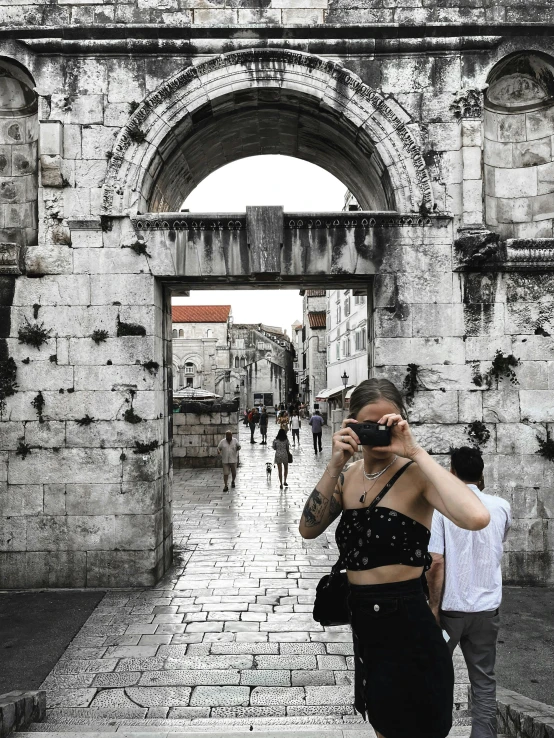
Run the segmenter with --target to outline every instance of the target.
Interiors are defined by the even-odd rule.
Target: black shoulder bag
[[[314,620],[324,626],[331,626],[344,625],[350,623],[350,612],[348,604],[349,585],[346,572],[342,571],[343,567],[342,555],[331,569],[330,574],[325,576],[318,582],[313,610],[313,616]],[[409,461],[391,479],[379,494],[368,507],[369,510],[373,509],[382,499],[398,479],[413,462]]]

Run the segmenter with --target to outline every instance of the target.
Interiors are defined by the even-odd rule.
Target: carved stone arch
[[[194,364],[196,372],[203,371],[203,358],[198,354],[194,353],[185,356],[182,361],[183,368],[188,362]]]
[[[177,210],[190,191],[211,172],[230,161],[262,153],[281,153],[310,161],[323,167],[339,178],[353,192],[362,208],[369,210],[395,210],[408,213],[434,207],[429,175],[414,132],[415,124],[403,108],[362,82],[358,76],[334,61],[302,52],[269,48],[244,50],[220,55],[179,72],[147,97],[122,129],[113,148],[103,192],[103,212],[108,215],[132,215],[140,212]],[[253,125],[254,135],[240,136],[245,124]]]

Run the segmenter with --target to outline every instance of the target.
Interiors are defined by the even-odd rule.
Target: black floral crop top
[[[367,570],[389,565],[400,564],[417,567],[423,566],[425,571],[429,570],[432,561],[428,548],[431,533],[424,525],[397,511],[378,504],[401,475],[414,462],[409,462],[398,471],[368,507],[343,510],[335,536],[340,553],[342,567],[352,571]]]

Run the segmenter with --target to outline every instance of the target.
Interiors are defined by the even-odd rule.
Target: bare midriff
[[[421,578],[423,567],[415,567],[399,564],[397,565],[389,565],[369,570],[353,571],[347,569],[347,576],[350,583],[356,585],[366,585],[385,584]]]

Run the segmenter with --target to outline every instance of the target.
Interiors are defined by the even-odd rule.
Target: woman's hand
[[[402,457],[413,460],[421,448],[413,438],[408,422],[399,414],[386,414],[378,421],[378,425],[386,425],[391,428],[391,444],[387,447],[374,447],[378,451],[387,451]]]
[[[359,444],[359,439],[357,435],[348,425],[358,422],[353,419],[345,419],[342,423],[341,429],[332,436],[332,455],[328,466],[333,470],[340,472],[344,466],[358,450]]]

